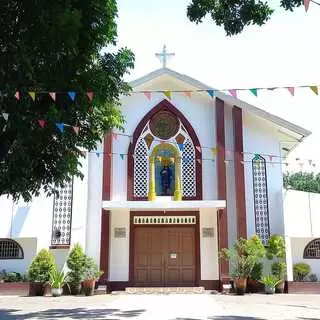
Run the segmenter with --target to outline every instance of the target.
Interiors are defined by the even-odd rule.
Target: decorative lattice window
[[[320,238],[313,240],[307,244],[306,248],[305,246],[303,257],[306,259],[320,259]]]
[[[257,154],[252,161],[253,179],[254,203],[255,215],[255,219],[256,233],[261,239],[264,244],[267,244],[270,234],[269,221],[268,198],[267,180],[266,167],[266,162],[264,158]]]
[[[144,139],[140,138],[139,142],[137,143],[133,157],[134,157],[134,196],[137,197],[147,197],[148,193],[148,158],[147,156],[148,150]]]
[[[189,224],[196,224],[196,217],[194,216],[135,216],[134,219],[134,224],[139,225],[145,225],[156,224],[160,225],[167,224],[184,224],[182,225]]]
[[[23,259],[24,257],[24,255],[22,247],[15,241],[11,239],[0,239],[0,259]]]
[[[52,227],[52,231],[51,244],[59,246],[60,245],[70,245],[71,235],[72,210],[73,192],[73,181],[69,182],[71,183],[66,183],[64,187],[57,188],[57,193],[54,197],[53,214]]]
[[[189,137],[188,139],[187,137],[184,144],[184,148],[182,154],[182,193],[184,197],[195,197],[196,195],[196,167],[195,150],[192,142]]]

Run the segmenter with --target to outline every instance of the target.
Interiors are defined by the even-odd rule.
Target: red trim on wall
[[[109,275],[109,243],[110,239],[109,235],[110,231],[110,211],[103,209],[102,208],[101,221],[101,232],[100,253],[100,269],[105,273],[100,277],[100,282],[104,281],[102,280],[107,280]]]
[[[127,193],[127,197],[129,201],[138,200],[147,200],[147,198],[138,197],[134,197],[133,192],[134,166],[133,156],[136,143],[148,121],[159,111],[168,111],[175,115],[179,118],[186,129],[189,135],[192,140],[195,147],[200,145],[199,140],[192,126],[185,116],[174,106],[167,100],[163,100],[154,107],[145,115],[136,128],[134,132],[132,141],[129,146],[128,153],[128,170]],[[201,148],[195,148],[196,159],[201,161],[196,161],[196,197],[183,197],[183,200],[202,200],[202,152]]]
[[[104,147],[103,168],[103,177],[102,196],[102,200],[104,201],[111,200],[111,196],[112,176],[112,133],[110,132],[105,135],[104,142]]]
[[[218,200],[226,200],[226,177],[225,154],[225,128],[224,101],[216,98],[216,137],[217,145],[216,143],[217,153],[216,159],[217,173]],[[227,208],[220,210],[219,209],[217,215],[218,237],[218,245],[219,251],[223,248],[228,248],[228,225]],[[221,281],[229,277],[229,267],[228,262],[224,261],[219,261],[219,276]]]
[[[243,238],[247,238],[246,208],[245,199],[245,187],[244,170],[244,166],[242,162],[244,158],[243,157],[243,128],[242,113],[242,109],[236,106],[234,106],[232,110],[233,122],[234,146],[235,185],[236,197],[236,203],[237,225],[237,232],[238,238],[242,237]]]

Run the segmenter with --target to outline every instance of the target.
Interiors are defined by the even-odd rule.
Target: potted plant
[[[98,267],[92,258],[86,256],[85,259],[84,267],[83,280],[82,284],[85,295],[89,296],[93,295],[96,281],[103,273],[98,268]]]
[[[45,284],[49,283],[50,277],[50,271],[55,265],[54,257],[50,251],[46,249],[42,249],[32,261],[29,267],[28,272],[28,278],[32,283],[30,286],[30,295],[47,295],[48,293],[45,288]]]
[[[301,262],[293,265],[293,275],[294,281],[304,281],[306,277],[310,274],[311,270],[311,268],[309,264],[302,262]]]
[[[261,279],[262,275],[263,265],[261,262],[257,262],[254,266],[247,281],[247,286],[248,292],[255,293],[261,290],[261,285],[259,281]]]
[[[81,288],[81,282],[83,277],[85,261],[85,254],[80,244],[75,244],[73,248],[71,250],[68,256],[67,261],[67,266],[69,270],[68,277],[70,285],[70,289],[72,294],[80,294]]]
[[[247,279],[250,275],[254,266],[259,260],[265,256],[265,249],[260,239],[257,235],[255,235],[248,239],[241,238],[236,241],[232,249],[225,248],[221,251],[220,256],[223,259],[230,261],[231,265],[231,274],[234,280],[235,287],[236,293],[241,295],[245,293],[247,285]]]
[[[271,272],[276,278],[280,280],[280,282],[276,287],[276,293],[282,293],[284,292],[284,288],[285,282],[284,280],[286,272],[286,263],[282,262],[276,262],[271,265]]]
[[[263,276],[260,281],[260,282],[264,284],[265,288],[265,293],[268,294],[273,294],[275,293],[275,289],[276,285],[280,283],[282,281],[278,279],[278,278],[271,274],[269,275]]]
[[[52,292],[52,296],[56,297],[61,296],[63,289],[63,287],[66,283],[67,285],[67,274],[63,271],[59,271],[58,267],[56,266],[55,266],[51,269],[50,274],[50,278],[49,282],[51,287]]]

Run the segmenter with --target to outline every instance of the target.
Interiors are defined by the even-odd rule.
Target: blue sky
[[[217,26],[208,18],[201,24],[197,25],[189,21],[186,16],[186,10],[189,0],[163,0],[159,1],[133,0],[118,0],[119,15],[118,22],[118,46],[126,46],[133,50],[136,56],[135,68],[127,80],[132,80],[160,67],[160,62],[154,56],[155,52],[161,51],[163,44],[167,45],[168,50],[174,52],[176,56],[169,62],[168,67],[177,71],[188,75],[217,88],[235,88],[268,87],[320,84],[320,45],[319,41],[320,23],[320,6],[311,3],[307,14],[302,6],[293,12],[287,12],[278,7],[275,13],[267,24],[261,27],[251,26],[238,36],[227,37],[223,29]],[[313,136],[297,149],[291,157],[296,157],[318,159],[320,169],[320,124],[320,97],[316,96],[309,88],[296,90],[295,98],[285,90],[260,92],[257,99],[249,93],[238,94],[240,98],[279,116],[313,131]],[[276,5],[281,1],[270,1]]]

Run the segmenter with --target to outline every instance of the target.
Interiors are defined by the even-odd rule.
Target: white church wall
[[[110,221],[111,219],[110,228],[110,243],[109,276],[109,281],[129,281],[129,257],[130,217],[130,213],[128,209],[120,209],[118,210],[112,210],[110,213]],[[114,233],[115,228],[126,228],[126,238],[115,238]]]
[[[218,248],[217,229],[217,210],[213,209],[202,208],[200,211],[200,250],[201,272],[201,280],[218,280],[219,278]],[[213,228],[214,233],[214,237],[203,237],[202,230],[204,228]]]
[[[284,206],[285,228],[285,235],[292,237],[320,237],[320,217],[319,213],[320,201],[320,194],[311,193],[300,191],[292,190],[284,191]]]
[[[270,161],[269,155],[280,156],[280,146],[276,130],[268,122],[253,116],[247,113],[243,114],[244,127],[243,131],[244,137],[244,155],[246,200],[247,220],[247,229],[248,235],[255,234],[255,228],[254,195],[253,188],[252,165],[252,160],[255,154],[259,154],[265,158],[266,162],[269,212],[270,232],[272,234],[284,234],[283,225],[283,214],[282,191],[282,168],[278,163],[274,164],[270,163],[271,162],[279,162],[279,158],[274,158]]]

